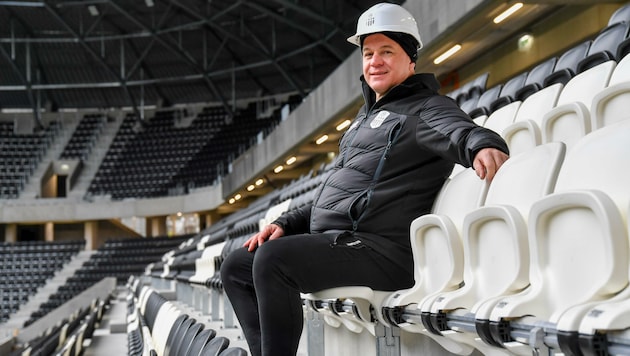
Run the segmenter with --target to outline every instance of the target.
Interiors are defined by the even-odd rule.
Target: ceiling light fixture
[[[523,3],[519,2],[517,2],[509,8],[494,18],[493,21],[496,25],[497,24],[503,21],[510,16],[523,7]]]
[[[255,189],[255,185],[252,184],[250,185],[246,188],[248,192],[249,191],[250,192],[254,190]]]
[[[242,195],[240,194],[236,194],[234,197],[235,200],[237,201],[241,199],[242,197]]]
[[[463,47],[459,44],[456,44],[445,52],[434,59],[433,63],[437,65],[441,63],[450,57],[461,49]]]
[[[320,137],[315,141],[317,145],[319,145],[323,143],[327,140],[328,140],[329,136],[325,134],[326,135],[324,135]]]
[[[273,171],[275,172],[273,173],[277,173],[276,174],[280,172],[284,169],[282,165],[278,165],[280,166],[275,167]]]
[[[286,163],[287,165],[291,165],[297,161],[297,158],[294,156],[293,156],[288,159],[287,159]]]
[[[91,16],[97,16],[99,15],[99,11],[97,7],[94,5],[89,5],[88,7],[87,5],[88,12],[89,12]]]
[[[336,130],[339,131],[341,131],[345,129],[351,124],[351,120],[347,119],[345,120],[336,126]]]
[[[255,185],[258,186],[262,185],[264,182],[265,181],[261,178],[260,177],[257,181],[256,179]]]

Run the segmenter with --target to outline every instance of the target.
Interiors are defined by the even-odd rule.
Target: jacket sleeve
[[[271,223],[278,225],[283,228],[285,235],[292,235],[311,232],[309,228],[310,223],[310,219],[312,204],[308,204],[303,207],[291,210],[284,213],[279,217]]]
[[[427,101],[419,114],[420,118],[417,123],[416,138],[418,144],[440,156],[454,161],[467,167],[471,167],[475,156],[480,149],[487,148],[495,148],[509,155],[509,150],[505,141],[495,132],[475,124],[469,116],[459,108],[453,100],[444,96],[431,96]]]

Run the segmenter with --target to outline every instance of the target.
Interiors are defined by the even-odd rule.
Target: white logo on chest
[[[390,114],[390,112],[386,111],[380,111],[376,116],[370,123],[370,127],[372,128],[376,128],[380,127],[385,120]]]

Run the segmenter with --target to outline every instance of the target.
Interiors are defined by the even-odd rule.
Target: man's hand
[[[490,183],[498,170],[501,166],[509,157],[508,155],[501,151],[497,149],[493,148],[484,148],[479,151],[476,155],[473,162],[473,167],[475,170],[477,175],[482,179],[487,179]]]
[[[251,237],[243,244],[243,247],[247,247],[248,251],[251,252],[268,240],[273,240],[284,236],[284,230],[279,226],[274,224],[270,224],[265,226],[262,230]]]

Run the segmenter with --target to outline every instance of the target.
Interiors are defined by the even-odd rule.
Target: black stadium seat
[[[544,87],[557,83],[565,84],[577,73],[577,66],[580,61],[585,58],[591,44],[591,40],[580,43],[565,52],[559,57],[553,72],[544,79]]]
[[[543,88],[544,79],[553,72],[557,61],[557,57],[553,57],[537,65],[532,69],[529,72],[522,88],[518,89],[515,96],[515,100],[523,101],[532,94]]]
[[[619,22],[605,28],[593,41],[585,58],[580,61],[577,66],[577,73],[580,73],[606,61],[621,59],[616,57],[618,47],[628,36],[628,32],[630,27],[630,23],[624,22]]]
[[[507,81],[503,86],[499,95],[490,105],[490,112],[493,112],[504,106],[513,102],[516,98],[516,92],[524,86],[528,73],[526,72],[522,72]]]
[[[473,119],[484,115],[488,116],[491,112],[491,104],[498,98],[502,88],[502,84],[498,84],[491,88],[490,88],[483,93],[478,100],[476,108],[472,110],[468,113]]]

